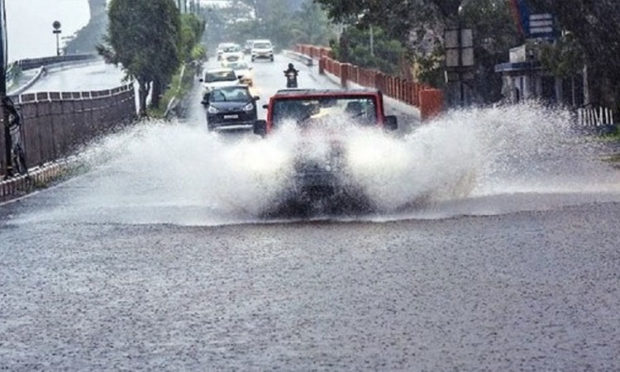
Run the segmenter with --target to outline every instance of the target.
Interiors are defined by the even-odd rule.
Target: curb
[[[37,69],[37,73],[27,82],[23,85],[7,93],[8,96],[17,96],[19,95],[30,88],[44,75],[46,70],[44,66],[42,66]]]
[[[76,163],[76,157],[71,157],[66,159],[60,160],[52,163],[48,163],[29,171],[28,174],[15,177],[0,182],[0,204],[22,197],[37,189],[45,187],[43,185],[63,177],[69,169]]]

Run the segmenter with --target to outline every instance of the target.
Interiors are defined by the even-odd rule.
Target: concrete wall
[[[109,132],[118,127],[132,122],[136,116],[134,86],[130,84],[109,90],[84,92],[48,92],[24,94],[15,99],[15,103],[22,116],[22,124],[19,132],[22,146],[26,154],[26,163],[29,169],[42,166],[47,163],[62,159],[75,152],[78,147],[85,144],[100,135]],[[6,163],[4,156],[4,137],[0,135],[1,164],[0,173]]]

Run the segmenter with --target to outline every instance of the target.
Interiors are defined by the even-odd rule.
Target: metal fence
[[[78,92],[45,92],[20,95],[15,101],[22,118],[22,124],[20,130],[21,143],[26,155],[26,164],[29,169],[68,156],[80,146],[100,135],[111,131],[118,127],[132,122],[136,116],[134,84],[129,84],[113,89],[100,91]],[[4,138],[0,135],[0,150],[5,148]],[[1,169],[5,169],[6,159],[2,159]]]
[[[395,76],[388,75],[377,70],[364,68],[348,63],[344,63],[331,58],[331,49],[312,45],[298,44],[295,49],[296,52],[319,60],[319,72],[325,71],[339,78],[342,86],[347,88],[347,83],[351,82],[364,87],[377,89],[383,92],[387,96],[406,104],[419,108],[421,117],[424,120],[439,114],[442,109],[443,103],[443,92],[432,87]]]
[[[580,126],[589,127],[598,127],[614,125],[615,123],[613,110],[607,108],[590,106],[591,107],[584,107],[577,109],[577,122]]]

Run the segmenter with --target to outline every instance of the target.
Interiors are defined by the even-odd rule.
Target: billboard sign
[[[538,38],[553,39],[555,36],[555,24],[553,15],[548,13],[544,13],[540,14],[531,14],[529,17],[529,23],[528,34],[530,38]]]

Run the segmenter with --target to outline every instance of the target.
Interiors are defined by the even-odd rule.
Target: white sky
[[[88,23],[90,17],[88,5],[88,0],[5,0],[6,4],[8,40],[9,44],[9,61],[19,60],[17,59],[51,56],[56,54],[56,39],[52,32],[52,24],[56,19],[62,23],[62,36],[70,36]]]

